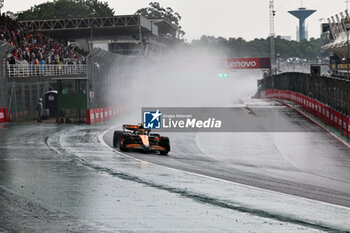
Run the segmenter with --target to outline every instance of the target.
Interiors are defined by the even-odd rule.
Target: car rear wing
[[[150,129],[145,129],[141,126],[137,125],[123,125],[123,130],[128,130],[133,131],[140,130],[142,131],[149,132],[152,130]]]

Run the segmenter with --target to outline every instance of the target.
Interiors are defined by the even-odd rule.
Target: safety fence
[[[302,94],[323,103],[325,103],[340,112],[350,115],[350,81],[334,77],[313,76],[308,74],[298,73],[285,73],[266,77],[263,80],[263,89],[270,89],[287,90]]]
[[[97,48],[92,51],[87,58],[88,72],[87,71],[88,81],[88,109],[94,109],[103,106],[113,106],[117,101],[119,105],[124,105],[128,101],[125,97],[125,92],[129,84],[146,65],[150,65],[152,63],[147,58],[141,57],[126,56],[114,53]]]
[[[36,110],[38,103],[39,98],[43,98],[44,93],[46,93],[51,87],[50,83],[46,81],[26,82],[18,82],[12,79],[7,85],[6,90],[8,97],[8,113],[10,118],[12,122],[25,121],[29,121],[37,119],[37,112]]]
[[[96,123],[108,121],[113,119],[119,115],[120,113],[119,108],[115,107],[106,107],[102,108],[88,109],[87,112],[87,119],[86,123],[89,124],[94,124]]]
[[[9,114],[8,113],[8,109],[6,108],[0,108],[0,123],[9,122],[10,122]]]
[[[266,98],[274,98],[286,100],[295,102],[302,107],[304,111],[311,114],[327,125],[333,127],[341,132],[343,136],[347,136],[350,141],[350,117],[343,113],[338,111],[330,106],[323,103],[317,100],[296,92],[285,90],[267,89],[264,94]]]
[[[86,123],[86,109],[59,109],[59,111],[58,115],[56,119],[56,123]]]
[[[87,72],[87,65],[83,64],[76,64],[78,65],[70,64],[9,64],[11,65],[7,65],[7,73],[8,77],[12,78],[15,77],[25,77],[48,76],[52,76],[73,75],[77,75],[86,74]]]

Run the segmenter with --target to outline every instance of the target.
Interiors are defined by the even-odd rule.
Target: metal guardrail
[[[51,76],[74,75],[80,75],[82,74],[86,75],[87,73],[87,65],[83,64],[76,65],[70,64],[44,64],[40,65],[32,64],[28,64],[22,65],[16,64],[14,65],[8,65],[7,68],[7,74],[9,78],[20,77],[24,77],[47,76]]]

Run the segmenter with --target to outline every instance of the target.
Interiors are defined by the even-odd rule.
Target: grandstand
[[[0,17],[0,55],[1,59],[7,62],[1,66],[0,81],[0,107],[7,109],[11,120],[29,120],[35,118],[35,106],[38,99],[43,97],[47,91],[57,88],[57,79],[65,79],[69,82],[76,82],[67,80],[87,80],[87,68],[85,58],[82,54],[76,51],[76,48],[60,43],[47,35],[43,33],[32,30],[25,25],[3,14]]]
[[[328,25],[323,25],[323,32],[321,38],[325,43],[322,47],[322,49],[331,53],[331,58],[330,60],[331,64],[331,68],[336,71],[340,75],[344,75],[348,76],[350,67],[349,65],[350,61],[349,35],[350,31],[350,17],[347,9],[344,13],[342,12],[338,15],[333,16],[328,19]]]
[[[71,62],[81,63],[84,58],[70,47],[62,45],[51,38],[39,32],[30,30],[24,25],[18,22],[3,14],[0,17],[0,39],[11,44],[15,48],[11,51],[12,56],[9,60],[10,64],[15,64],[18,62],[32,64],[58,64],[62,63],[67,64]]]
[[[32,31],[44,33],[57,40],[72,43],[78,47],[87,51],[91,51],[93,47],[108,48],[109,51],[125,55],[151,56],[160,54],[167,44],[172,41],[176,36],[177,27],[166,20],[162,19],[148,19],[140,15],[123,15],[119,16],[84,18],[62,19],[38,20],[33,20],[21,21],[22,24]]]
[[[150,20],[142,16],[137,15],[91,18],[61,19],[25,21],[17,21],[3,14],[0,18],[0,58],[5,62],[0,68],[0,107],[7,109],[10,117],[13,121],[32,120],[35,116],[35,104],[39,97],[43,97],[50,90],[58,90],[58,108],[60,109],[58,117],[61,122],[65,122],[67,118],[74,119],[86,120],[86,109],[104,100],[100,96],[103,91],[98,87],[102,84],[97,65],[100,59],[105,65],[115,61],[121,64],[129,59],[135,60],[135,56],[140,58],[145,57],[159,56],[176,37],[177,27],[162,19],[154,19]],[[111,53],[107,57],[101,58],[102,55],[96,52],[100,47],[118,56],[113,58]],[[72,93],[66,90],[74,90]]]
[[[6,72],[9,77],[58,76],[56,75],[83,74],[86,70],[86,62],[85,58],[82,54],[87,55],[93,47],[98,47],[116,53],[124,55],[145,56],[158,56],[176,36],[177,27],[163,19],[153,19],[149,20],[142,16],[136,15],[90,18],[61,19],[43,20],[36,20],[22,21],[18,22],[3,14],[0,17],[0,40],[9,43],[13,48],[8,59],[8,66]],[[64,44],[56,42],[61,40]]]

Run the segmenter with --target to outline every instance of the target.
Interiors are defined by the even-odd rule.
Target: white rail
[[[33,64],[19,65],[15,64],[17,65],[8,65],[7,67],[7,71],[8,77],[23,77],[46,76],[52,76],[73,75],[86,74],[87,72],[87,65],[83,64],[76,65],[68,64],[49,64],[37,65]]]

